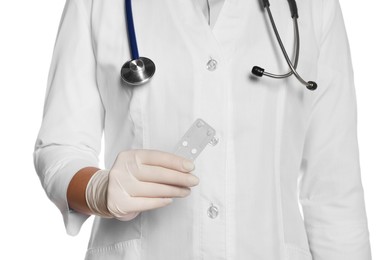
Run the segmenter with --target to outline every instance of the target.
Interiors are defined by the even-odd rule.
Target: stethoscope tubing
[[[134,23],[133,16],[132,8],[132,4],[131,0],[126,0],[125,3],[126,14],[127,20],[127,28],[130,46],[131,55],[132,59],[139,59],[139,54],[136,36]]]
[[[271,12],[269,6],[264,7],[266,8],[268,14],[276,37],[281,50],[282,50],[283,55],[290,68],[290,73],[285,74],[291,76],[292,72],[298,80],[304,85],[306,86],[310,86],[311,84],[307,82],[303,79],[302,78],[296,70],[295,68],[297,64],[293,65],[285,48],[278,31],[277,27],[275,23]],[[297,47],[299,47],[299,32],[297,24],[297,18],[295,17],[293,18],[294,22],[295,32],[297,40],[296,41]],[[296,57],[298,59],[299,52],[299,48],[297,48],[298,50]]]
[[[298,26],[297,22],[297,18],[293,18],[294,24],[294,34],[295,44],[294,63],[294,67],[296,70],[298,63],[299,59],[300,45],[300,39]],[[290,69],[291,70],[287,73],[283,74],[276,74],[264,71],[263,75],[266,76],[277,79],[281,79],[286,78],[292,75],[293,73],[294,72]]]

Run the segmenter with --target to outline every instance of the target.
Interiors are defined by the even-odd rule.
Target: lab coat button
[[[211,58],[208,62],[207,61],[206,67],[209,71],[213,71],[216,70],[217,66],[217,61]]]
[[[211,205],[208,209],[207,213],[210,218],[215,219],[218,215],[219,213],[218,209],[215,205],[211,204]]]

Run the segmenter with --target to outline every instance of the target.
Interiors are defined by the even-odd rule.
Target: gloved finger
[[[147,197],[151,198],[152,197],[156,198],[171,197],[185,197],[189,195],[191,191],[189,188],[155,183],[138,181],[137,183],[133,183],[129,185],[123,186],[123,187],[128,194],[133,197]]]
[[[130,200],[130,204],[132,204],[133,205],[129,208],[133,208],[137,211],[143,211],[163,207],[171,203],[172,203],[173,199],[171,198],[157,198],[137,197],[131,197]]]
[[[139,171],[133,173],[134,177],[138,179],[139,181],[166,184],[178,186],[189,187],[193,187],[199,183],[199,179],[191,173],[185,173],[157,166],[147,165],[142,165],[139,167]]]
[[[157,208],[163,207],[169,204],[173,201],[172,198],[151,198],[137,197],[125,196],[121,198],[120,203],[114,203],[116,204],[109,203],[108,208],[109,212],[116,218],[120,220],[126,221],[134,218],[134,215],[140,212]]]
[[[121,221],[129,221],[135,218],[140,212],[130,212],[130,213],[122,215],[119,216],[119,215],[115,217],[117,219]]]
[[[184,158],[171,153],[155,150],[148,150],[140,149],[135,153],[137,160],[139,164],[145,164],[150,165],[159,166],[170,169],[183,172],[187,172],[192,171],[195,167],[192,161],[188,160]]]

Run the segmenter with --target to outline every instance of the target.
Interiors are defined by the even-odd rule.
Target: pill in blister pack
[[[174,150],[174,154],[181,156],[190,160],[194,161],[204,149],[211,141],[215,139],[216,131],[202,119],[197,119],[181,139],[176,146]]]

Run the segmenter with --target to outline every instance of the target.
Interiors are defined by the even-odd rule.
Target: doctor
[[[253,77],[250,72],[253,65],[261,64],[271,71],[289,72],[282,56],[265,13],[257,0],[133,0],[133,9],[139,49],[142,54],[153,59],[157,68],[152,80],[141,87],[128,87],[121,81],[119,72],[123,63],[130,58],[123,0],[67,0],[56,41],[50,72],[42,125],[37,139],[34,155],[36,170],[49,197],[61,211],[67,232],[75,236],[89,215],[96,215],[85,259],[180,260],[194,259],[297,260],[371,260],[363,189],[361,182],[356,125],[357,119],[355,90],[348,43],[338,0],[298,0],[301,45],[298,69],[303,77],[317,81],[318,89],[311,92],[293,77],[282,80]],[[194,163],[169,152],[196,118],[202,118],[217,130],[218,143],[205,149]],[[293,55],[294,33],[287,0],[273,0],[271,4],[275,20],[288,52]],[[105,143],[105,169],[98,169],[98,159],[103,131]],[[298,205],[302,205],[303,219]]]

